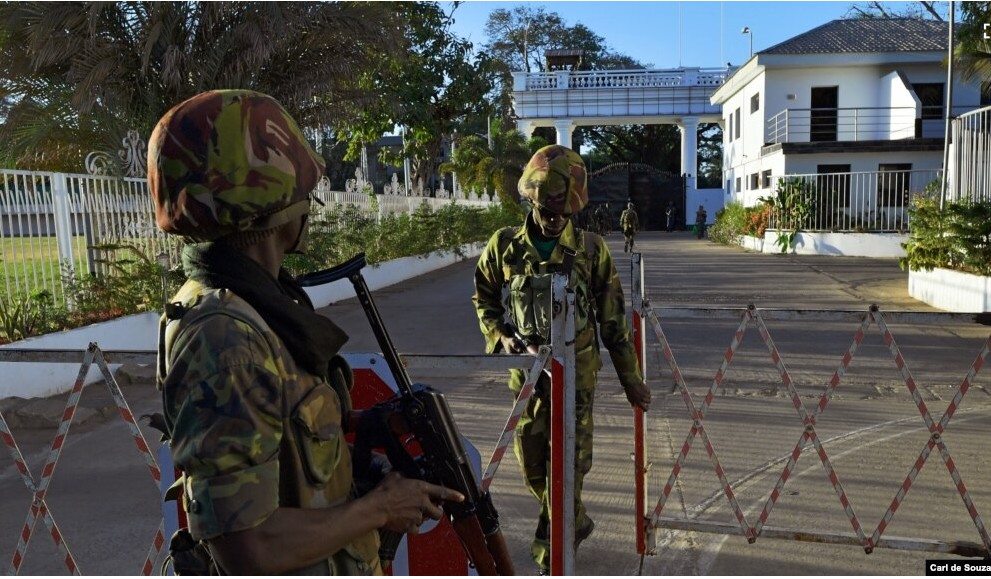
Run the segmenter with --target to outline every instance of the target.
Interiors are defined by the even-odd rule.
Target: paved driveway
[[[884,311],[933,309],[906,296],[907,277],[894,260],[756,254],[695,239],[687,233],[650,232],[636,241],[645,258],[648,294],[654,307],[740,307],[863,310],[874,302]],[[136,574],[141,566],[157,523],[158,503],[148,473],[118,418],[95,417],[72,431],[53,481],[49,504],[82,570],[88,574]],[[922,418],[876,329],[871,329],[817,424],[817,434],[867,534],[871,534],[929,438]],[[749,329],[704,419],[707,433],[748,522],[754,524],[804,428],[755,328]],[[855,547],[760,539],[753,546],[737,535],[659,530],[657,555],[644,559],[641,572],[652,575],[881,574],[923,574],[926,555],[879,549],[870,555]],[[632,468],[632,423],[628,406],[606,356],[595,401],[595,463],[586,483],[585,502],[598,527],[577,555],[577,572],[588,575],[632,575],[641,570],[641,558],[635,553]],[[475,354],[483,348],[470,300],[472,263],[467,261],[374,295],[399,352]],[[920,388],[920,396],[938,421],[987,335],[990,328],[956,324],[920,326],[892,325],[891,329]],[[767,324],[796,385],[800,400],[811,410],[851,344],[858,323],[783,320]],[[973,542],[981,541],[937,451],[933,452],[884,535]],[[486,457],[496,442],[512,403],[502,373],[480,372],[455,376],[449,371],[413,372],[414,380],[433,384],[446,392],[462,429]],[[813,449],[804,450],[766,525],[827,533],[852,533],[852,527]],[[991,415],[988,374],[980,374],[943,437],[981,514],[991,512],[991,475],[986,447]],[[685,405],[651,337],[648,376],[655,402],[648,416],[648,443],[651,461],[649,504],[654,505],[691,428]],[[669,318],[661,322],[697,405],[707,393],[738,324],[738,320]],[[706,521],[739,526],[701,442],[696,439],[661,515],[693,522]],[[523,487],[515,460],[508,456],[496,478],[493,493],[519,574],[535,573],[526,553],[538,509]],[[5,452],[0,457],[0,564],[13,552],[30,499]],[[347,351],[377,351],[377,346],[355,299],[322,309],[352,335]],[[65,572],[40,525],[21,573],[58,574]],[[41,469],[53,431],[23,428],[14,431],[35,472]],[[159,400],[148,380],[140,377],[123,388],[136,414],[156,409]],[[618,233],[608,238],[626,285],[630,269]],[[82,400],[98,410],[107,408],[106,395],[90,386]]]

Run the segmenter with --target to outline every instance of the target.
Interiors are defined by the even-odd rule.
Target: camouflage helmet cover
[[[577,213],[587,204],[588,198],[586,171],[584,162],[576,152],[560,145],[549,145],[540,149],[534,154],[525,168],[518,184],[519,193],[541,208],[545,208],[551,212],[569,214]]]
[[[148,143],[148,180],[158,227],[165,232],[181,235],[191,241],[209,241],[240,231],[260,231],[273,229],[305,213],[309,205],[309,195],[323,175],[324,162],[310,147],[296,123],[276,100],[264,94],[243,90],[215,90],[199,94],[173,107],[156,124]]]

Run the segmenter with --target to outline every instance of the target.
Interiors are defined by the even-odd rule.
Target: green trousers
[[[539,519],[531,549],[531,556],[538,566],[548,570],[550,563],[549,527],[550,471],[550,379],[545,372],[538,382],[536,390],[523,413],[517,426],[514,447],[515,453],[522,470],[525,485],[540,504]],[[581,498],[584,477],[592,467],[593,426],[592,409],[597,373],[602,364],[597,353],[588,349],[576,357],[576,370],[575,485],[575,529],[580,528],[586,524],[586,510]],[[526,371],[512,369],[509,386],[514,395],[518,395],[526,379]]]

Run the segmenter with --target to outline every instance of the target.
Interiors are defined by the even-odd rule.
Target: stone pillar
[[[521,133],[525,138],[529,140],[533,135],[536,125],[533,121],[523,120],[516,120],[516,127],[517,131]]]
[[[557,135],[557,144],[570,148],[573,148],[572,139],[572,133],[575,125],[571,119],[558,119],[554,121],[554,125]]]
[[[699,117],[683,117],[682,122],[677,125],[681,133],[681,173],[687,176],[687,188],[693,191],[696,187],[697,157],[697,134],[699,122]]]

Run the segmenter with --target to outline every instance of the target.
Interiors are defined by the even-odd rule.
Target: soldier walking
[[[629,402],[647,411],[651,397],[640,370],[625,314],[623,291],[608,247],[600,235],[576,229],[569,218],[584,207],[588,199],[585,166],[580,156],[568,148],[553,144],[534,153],[518,184],[519,192],[533,207],[521,226],[504,228],[494,233],[479,260],[474,275],[475,291],[473,298],[488,353],[523,351],[520,343],[514,339],[514,328],[535,345],[550,343],[551,276],[555,272],[569,273],[569,285],[576,293],[576,371],[575,536],[576,546],[590,535],[595,527],[581,499],[582,482],[592,465],[592,407],[598,371],[601,367],[599,337],[607,348]],[[535,392],[519,422],[514,447],[527,487],[541,505],[530,552],[542,575],[549,571],[549,465],[550,379],[541,374]],[[525,371],[512,369],[508,386],[516,397],[525,382]],[[570,272],[564,272],[565,248],[577,253]],[[503,288],[509,288],[508,304],[503,305]]]
[[[633,252],[635,237],[640,228],[639,220],[634,203],[629,202],[627,207],[620,216],[620,226],[623,232],[625,238],[624,253]]]

